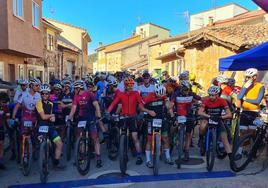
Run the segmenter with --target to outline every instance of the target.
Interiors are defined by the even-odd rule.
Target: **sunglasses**
[[[167,76],[167,74],[162,74],[162,76]]]
[[[34,85],[35,87],[39,87],[41,85]]]
[[[247,79],[251,79],[253,77],[248,76],[244,77]]]
[[[22,87],[28,86],[25,84],[21,84]]]
[[[216,97],[218,95],[211,95],[210,93],[209,97]]]
[[[42,96],[46,95],[46,96],[50,94],[48,93],[41,93]]]

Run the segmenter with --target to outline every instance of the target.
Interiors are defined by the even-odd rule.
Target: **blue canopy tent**
[[[241,71],[245,70],[249,68],[256,68],[259,70],[268,70],[268,42],[266,42],[256,47],[239,54],[232,56],[224,58],[219,59],[219,71]]]

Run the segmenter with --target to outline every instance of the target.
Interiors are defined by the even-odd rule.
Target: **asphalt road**
[[[67,162],[67,168],[63,171],[56,171],[50,165],[50,171],[47,185],[40,185],[37,162],[34,162],[34,164],[30,174],[28,177],[23,176],[17,164],[13,161],[6,159],[8,170],[6,171],[0,171],[0,188],[11,187],[83,187],[128,187],[135,188],[142,187],[151,188],[170,187],[205,188],[229,188],[238,187],[249,188],[268,188],[268,168],[266,168],[260,173],[252,174],[262,169],[264,158],[261,158],[248,166],[247,169],[240,173],[236,174],[232,172],[229,167],[229,162],[228,158],[221,160],[216,160],[216,162],[212,173],[207,173],[205,162],[198,165],[183,165],[181,169],[177,169],[175,165],[173,166],[167,165],[161,160],[159,172],[160,176],[152,176],[152,169],[148,169],[144,163],[140,166],[135,165],[135,159],[129,154],[128,172],[130,176],[126,177],[116,176],[105,176],[101,179],[95,179],[102,174],[119,173],[119,161],[112,161],[107,158],[105,152],[105,145],[102,145],[103,157],[103,167],[98,170],[95,166],[95,160],[92,161],[90,171],[87,175],[81,176],[78,172],[72,161]],[[199,153],[197,148],[191,148],[191,157],[198,156]],[[176,153],[174,153],[172,158],[176,158]]]

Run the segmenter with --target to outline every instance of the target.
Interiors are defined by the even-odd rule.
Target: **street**
[[[197,187],[216,188],[224,187],[225,188],[238,187],[249,188],[253,187],[260,188],[266,188],[268,185],[268,173],[267,164],[264,164],[263,157],[252,163],[243,171],[236,174],[232,172],[229,167],[229,161],[228,157],[223,160],[216,160],[213,172],[209,173],[207,172],[205,164],[205,158],[202,160],[198,159],[199,154],[197,147],[191,149],[191,159],[189,163],[197,163],[194,165],[184,164],[181,169],[177,169],[175,165],[171,166],[166,164],[162,161],[160,161],[159,176],[152,176],[152,169],[147,168],[144,162],[140,167],[135,164],[135,160],[129,152],[130,161],[128,164],[128,172],[129,176],[122,177],[119,172],[119,166],[118,161],[111,161],[104,152],[103,156],[103,167],[98,170],[95,166],[95,159],[92,160],[91,166],[89,174],[82,176],[79,174],[72,161],[67,162],[67,168],[63,171],[55,171],[51,164],[47,184],[45,185],[40,184],[37,161],[34,164],[30,174],[28,177],[24,177],[20,171],[17,164],[13,161],[8,161],[7,165],[8,169],[7,171],[0,171],[1,188],[10,187],[14,188],[27,187],[111,187],[129,187],[133,188],[144,187],[150,187],[155,188],[166,187],[168,182],[168,187],[182,187],[193,188]],[[265,165],[264,171],[255,175],[254,173],[262,170],[263,165]],[[102,145],[102,151],[105,152],[105,145]],[[175,160],[176,153],[172,153]],[[113,172],[116,175],[108,175]],[[143,158],[145,160],[144,155]]]

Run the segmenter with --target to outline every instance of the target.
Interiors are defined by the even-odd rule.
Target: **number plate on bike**
[[[209,124],[214,125],[218,125],[218,122],[212,121],[214,120],[209,119]]]
[[[156,127],[161,128],[162,126],[162,119],[153,119],[153,127]]]
[[[48,133],[49,127],[47,126],[40,126],[39,128],[39,132],[42,133]]]
[[[24,127],[32,127],[32,121],[24,121]]]
[[[82,128],[86,127],[86,125],[87,121],[79,121],[78,124],[78,128]]]
[[[187,119],[186,120],[186,116],[177,116],[177,119],[178,123],[185,123]]]

